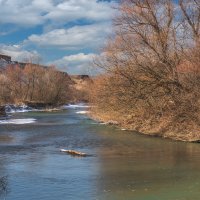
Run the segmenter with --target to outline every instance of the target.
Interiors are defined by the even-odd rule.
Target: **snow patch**
[[[75,113],[80,114],[86,114],[90,112],[88,111],[78,111]]]
[[[32,108],[29,107],[25,105],[19,105],[21,106],[13,105],[6,105],[5,109],[6,107],[6,113],[22,113],[32,111]]]
[[[36,119],[32,118],[29,118],[25,119],[12,119],[4,120],[0,120],[0,124],[18,124],[16,125],[29,124],[37,122],[36,121]]]
[[[79,108],[87,108],[91,107],[82,103],[78,104],[69,104],[62,107],[67,109],[68,108],[76,109]]]

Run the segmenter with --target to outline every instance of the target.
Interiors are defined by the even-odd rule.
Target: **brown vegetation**
[[[112,120],[117,121],[124,127],[148,134],[161,136],[186,141],[200,141],[200,75],[200,46],[199,42],[200,32],[200,2],[193,0],[179,0],[178,5],[171,0],[123,0],[118,9],[118,15],[113,21],[115,34],[108,42],[100,57],[95,58],[95,65],[104,69],[104,73],[100,76],[96,78],[93,89],[91,93],[91,101],[94,105],[93,109],[93,115],[102,120]]]
[[[74,84],[72,84],[72,102],[83,102],[88,103],[89,99],[89,91],[93,83],[93,81],[91,77],[87,75],[72,75],[70,76]]]
[[[71,80],[67,73],[60,72],[53,67],[42,67],[38,65],[32,64],[28,64],[23,68],[17,65],[13,65],[6,67],[6,69],[1,72],[0,77],[0,100],[1,104],[12,103],[18,104],[28,102],[44,104],[48,105],[59,105],[65,103],[67,103],[70,99],[71,92],[70,88]]]

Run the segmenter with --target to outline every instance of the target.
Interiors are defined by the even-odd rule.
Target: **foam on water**
[[[0,120],[0,124],[19,124],[17,125],[28,124],[35,123],[36,121],[36,119],[32,118],[29,118],[25,119],[12,119],[4,120]]]

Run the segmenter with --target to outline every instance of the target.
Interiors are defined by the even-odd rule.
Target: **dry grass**
[[[167,138],[180,141],[195,142],[199,142],[200,140],[200,126],[199,126],[193,121],[186,121],[182,122],[178,121],[175,122],[173,117],[172,116],[164,117],[157,119],[155,119],[153,115],[152,118],[151,118],[144,120],[143,118],[133,117],[131,119],[125,114],[121,114],[121,115],[114,113],[110,113],[98,111],[97,109],[92,109],[90,115],[90,117],[98,121],[104,122],[113,121],[117,121],[119,127],[127,130],[131,130],[136,131],[139,133],[152,136],[159,137]]]

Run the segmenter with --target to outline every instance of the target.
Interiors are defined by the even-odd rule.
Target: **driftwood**
[[[84,157],[88,155],[85,153],[80,152],[72,150],[68,150],[62,149],[60,151],[71,155],[74,156],[79,156]]]

